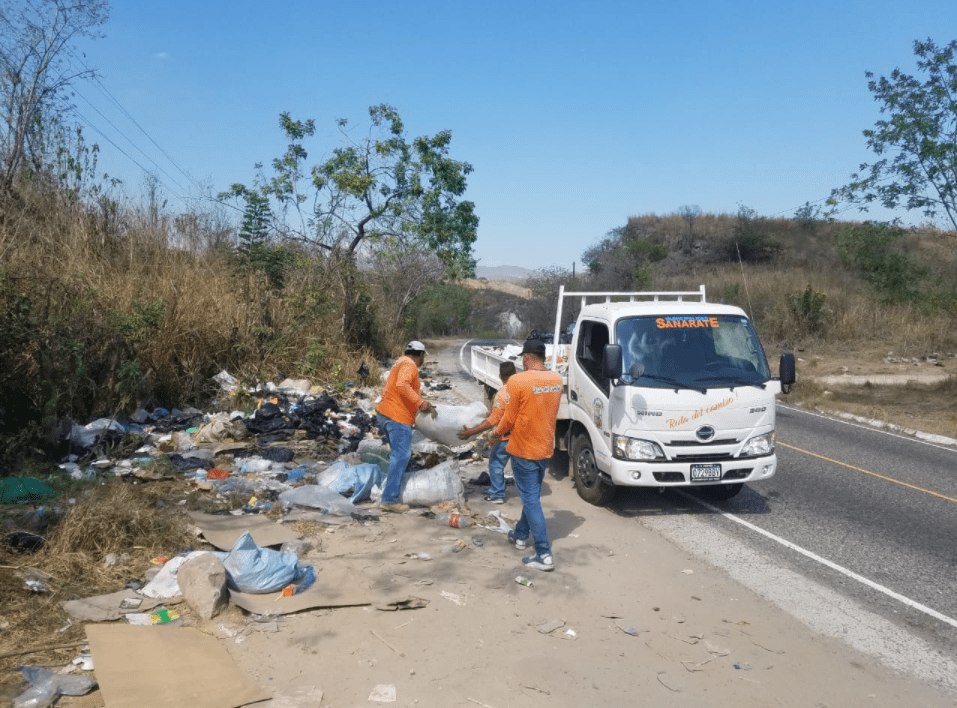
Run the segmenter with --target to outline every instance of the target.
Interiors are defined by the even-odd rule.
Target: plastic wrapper
[[[464,427],[474,427],[483,421],[489,413],[482,402],[474,402],[466,406],[435,405],[437,416],[433,419],[429,413],[420,413],[416,416],[415,423],[416,429],[431,440],[450,447],[456,447],[466,444],[456,436]]]
[[[316,485],[306,485],[283,492],[279,496],[279,501],[286,507],[290,506],[307,507],[321,511],[323,515],[349,517],[358,511],[354,504],[332,488],[318,484]]]

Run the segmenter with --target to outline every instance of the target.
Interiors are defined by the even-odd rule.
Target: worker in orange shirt
[[[514,530],[508,533],[508,540],[519,549],[525,549],[530,535],[534,537],[536,555],[521,559],[526,567],[551,572],[555,567],[541,503],[541,487],[546,466],[554,451],[555,426],[563,389],[561,376],[545,367],[546,345],[538,340],[526,340],[522,351],[523,371],[511,376],[505,387],[508,398],[504,414],[494,433],[499,439],[510,433],[506,450],[511,458],[512,470],[523,505],[522,514]]]
[[[508,398],[505,385],[511,376],[516,373],[516,367],[512,361],[501,362],[499,369],[499,378],[503,385],[496,393],[491,410],[487,418],[476,426],[471,428],[464,426],[462,431],[457,434],[460,439],[465,440],[486,430],[496,428],[503,416]],[[506,450],[508,440],[507,436],[494,444],[490,443],[489,466],[490,487],[488,495],[484,496],[484,501],[496,504],[503,504],[505,499],[505,467],[509,460],[509,456]]]
[[[402,478],[411,458],[411,436],[416,414],[420,412],[431,413],[434,419],[436,412],[434,407],[420,396],[419,368],[423,365],[426,352],[425,346],[421,341],[413,340],[406,345],[404,355],[398,359],[388,375],[376,413],[377,421],[390,446],[390,462],[379,508],[389,512],[403,512],[409,509],[408,505],[399,502]]]

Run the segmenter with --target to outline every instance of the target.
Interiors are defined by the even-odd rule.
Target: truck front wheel
[[[592,445],[587,434],[580,433],[573,438],[570,454],[570,460],[574,473],[574,481],[575,487],[580,497],[589,503],[598,506],[603,506],[609,502],[614,495],[615,487],[605,483],[600,476]]]

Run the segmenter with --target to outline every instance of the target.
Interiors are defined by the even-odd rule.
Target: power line
[[[116,132],[124,138],[137,150],[170,180],[177,188],[181,192],[183,191],[182,186],[164,169],[150,156],[138,146],[91,102],[84,95],[74,88],[74,92],[90,105]]]

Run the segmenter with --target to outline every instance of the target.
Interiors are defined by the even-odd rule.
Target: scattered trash
[[[628,622],[622,621],[616,621],[615,624],[619,629],[627,634],[634,636],[638,636],[642,633],[648,632],[650,630],[641,630],[637,629],[634,625]]]
[[[524,586],[529,587],[533,585],[533,582],[527,578],[523,576],[516,576],[515,581],[517,583]]]
[[[0,503],[7,504],[20,504],[39,501],[47,498],[56,497],[57,493],[50,487],[44,483],[32,477],[8,477],[0,481]]]
[[[484,545],[484,539],[480,536],[474,536],[472,539],[472,543],[477,547],[483,547]]]
[[[538,632],[544,634],[548,634],[552,632],[565,626],[565,622],[562,620],[553,620],[537,627]]]
[[[378,685],[373,688],[368,700],[376,702],[394,702],[397,700],[396,695],[396,687],[393,685]]]
[[[39,550],[44,545],[44,539],[38,535],[26,532],[15,532],[7,535],[4,539],[4,543],[12,550],[22,553],[33,553]]]
[[[444,524],[456,528],[466,528],[475,525],[474,521],[470,516],[456,512],[441,515],[436,518]]]
[[[467,544],[463,541],[459,541],[458,543],[448,546],[443,547],[442,552],[445,553],[457,553],[467,547]]]
[[[408,553],[405,557],[410,559],[428,561],[432,560],[432,556],[428,553]]]
[[[458,605],[465,605],[465,600],[459,596],[453,593],[446,591],[441,591],[441,596]]]
[[[176,611],[163,608],[151,613],[129,613],[124,616],[131,625],[143,626],[167,624],[180,619],[180,615]]]
[[[385,603],[376,606],[376,609],[384,611],[391,611],[415,609],[426,607],[430,601],[420,598],[411,596],[406,598]]]
[[[45,708],[53,704],[60,695],[79,696],[84,695],[90,691],[96,686],[96,682],[91,678],[86,676],[60,674],[52,672],[45,668],[34,666],[19,666],[18,668],[26,681],[32,686],[14,699],[13,704],[14,708]]]
[[[248,532],[242,534],[223,561],[227,574],[227,584],[230,589],[242,592],[262,594],[280,591],[289,584],[296,583],[306,571],[298,566],[298,557],[294,554],[259,547]]]
[[[285,510],[295,507],[305,507],[318,510],[324,516],[336,516],[350,518],[353,513],[358,513],[358,508],[349,500],[343,497],[341,493],[329,487],[318,485],[305,485],[283,492],[279,496],[279,500]]]
[[[457,460],[451,460],[429,468],[421,469],[406,475],[403,479],[401,488],[399,501],[411,506],[430,507],[449,500],[459,500],[464,498],[464,485],[459,474],[459,464]]]
[[[751,670],[752,668],[751,664],[747,662],[734,663],[734,668],[737,670]]]
[[[94,670],[94,664],[92,655],[88,654],[82,654],[77,656],[72,660],[72,664],[78,666],[85,671],[90,671]]]

